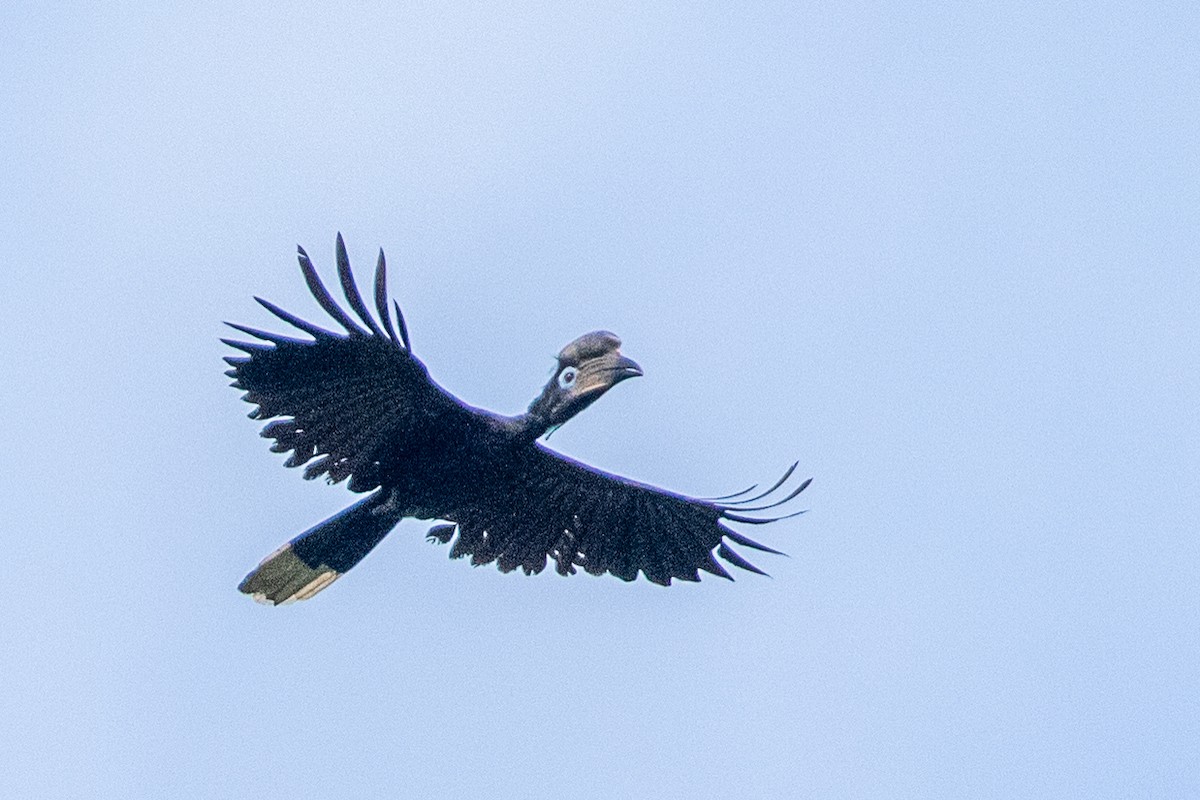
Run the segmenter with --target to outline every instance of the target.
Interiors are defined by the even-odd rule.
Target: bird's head
[[[557,358],[558,363],[554,373],[542,392],[529,408],[529,416],[535,418],[549,431],[559,427],[621,381],[644,374],[638,364],[620,353],[620,340],[615,334],[605,331],[594,331],[578,338],[562,349]]]

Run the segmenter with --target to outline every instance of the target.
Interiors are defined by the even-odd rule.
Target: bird
[[[694,498],[611,474],[556,452],[540,441],[621,382],[644,375],[640,365],[620,352],[621,339],[602,329],[581,335],[558,353],[553,374],[524,414],[507,416],[470,406],[437,384],[414,353],[400,304],[393,300],[395,323],[388,307],[386,260],[380,248],[374,276],[374,316],[359,293],[341,233],[336,234],[337,276],[351,314],[330,295],[304,248],[297,246],[299,264],[310,293],[341,331],[319,327],[259,297],[253,298],[268,312],[305,335],[302,339],[226,322],[251,340],[221,339],[239,352],[225,357],[232,384],[254,408],[248,417],[268,421],[260,435],[273,440],[272,452],[289,454],[286,467],[303,467],[304,479],[324,478],[367,496],[289,541],[262,560],[239,585],[240,591],[267,605],[281,605],[311,598],[354,567],[405,517],[437,521],[426,537],[476,566],[495,563],[502,572],[541,573],[551,560],[561,576],[582,572],[633,581],[640,574],[655,584],[700,580],[700,571],[734,580],[722,563],[766,576],[730,544],[782,556],[728,524],[760,525],[797,516],[805,511],[763,517],[760,512],[779,509],[809,487],[811,477],[786,490],[799,462],[766,490],[752,495],[758,485],[716,498]]]

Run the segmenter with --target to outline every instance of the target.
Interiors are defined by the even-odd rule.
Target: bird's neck
[[[531,442],[539,438],[550,430],[554,424],[551,412],[551,402],[553,391],[553,386],[548,384],[539,395],[530,405],[525,413],[509,418],[510,431],[517,438]]]
[[[546,433],[552,426],[550,420],[533,410],[516,416],[503,418],[502,424],[505,431],[511,438],[517,441],[531,443]]]

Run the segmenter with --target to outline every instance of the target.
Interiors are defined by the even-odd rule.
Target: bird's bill
[[[633,360],[623,356],[616,350],[585,362],[580,367],[580,374],[577,385],[577,392],[584,397],[595,393],[602,393],[618,383],[629,378],[642,376],[644,373],[640,366]]]

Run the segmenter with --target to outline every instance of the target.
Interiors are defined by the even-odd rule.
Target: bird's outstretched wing
[[[418,438],[440,433],[444,437],[471,425],[471,413],[430,380],[425,366],[412,354],[406,327],[397,303],[395,327],[387,307],[385,259],[381,250],[375,274],[375,304],[380,320],[373,318],[356,287],[341,234],[337,238],[338,275],[347,302],[358,318],[357,322],[330,296],[303,248],[298,248],[300,267],[316,301],[347,333],[335,333],[303,320],[260,298],[254,298],[271,313],[312,338],[298,339],[227,322],[231,327],[265,343],[221,340],[248,355],[226,357],[234,387],[247,391],[242,398],[258,407],[248,415],[255,419],[283,418],[266,424],[261,435],[276,440],[271,449],[278,453],[293,452],[285,464],[290,467],[305,465],[304,478],[311,479],[325,474],[331,483],[350,478],[349,489],[360,493],[378,487],[384,474],[402,468],[406,450]]]
[[[574,574],[578,567],[596,576],[608,572],[629,582],[640,572],[652,582],[668,586],[672,579],[699,581],[698,570],[733,579],[716,557],[745,570],[765,574],[730,547],[730,543],[769,553],[780,553],[737,532],[725,523],[764,524],[803,512],[774,517],[746,516],[786,504],[807,487],[811,479],[802,482],[780,499],[755,506],[783,489],[795,470],[794,464],[770,490],[747,498],[756,486],[730,496],[708,500],[685,497],[597,470],[539,445],[528,450],[509,481],[480,506],[459,509],[453,523],[434,526],[428,537],[446,544],[458,532],[449,554],[454,558],[470,556],[473,565],[495,562],[505,572],[520,568],[528,574],[540,572],[552,558],[560,575]]]

